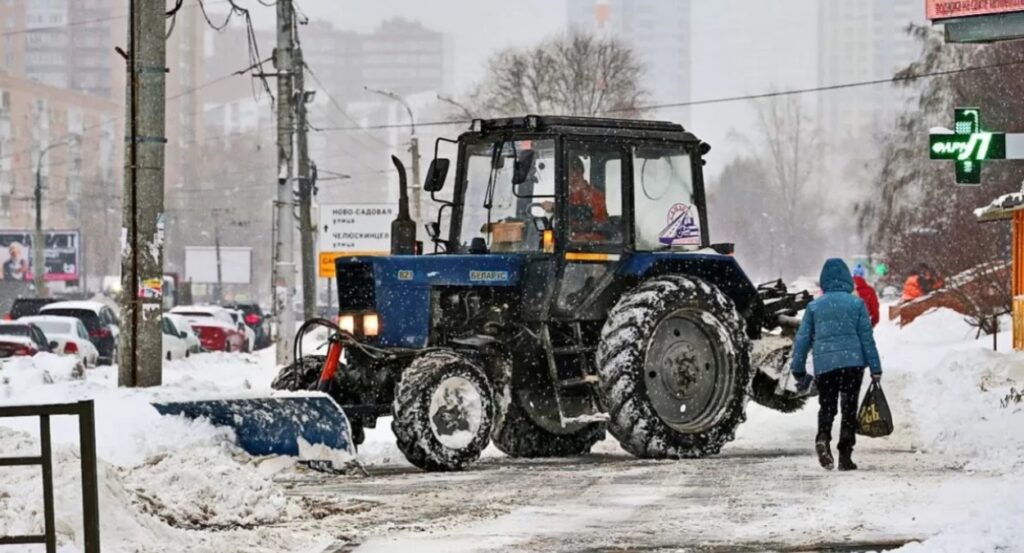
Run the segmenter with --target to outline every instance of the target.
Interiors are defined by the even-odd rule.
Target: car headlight
[[[341,330],[350,334],[354,335],[355,331],[355,317],[352,315],[341,315],[338,320],[338,324]]]
[[[363,333],[367,336],[377,336],[379,333],[379,319],[378,315],[374,313],[363,315]]]

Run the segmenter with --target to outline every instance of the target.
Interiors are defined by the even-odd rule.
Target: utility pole
[[[166,57],[166,20],[164,3],[147,0],[133,0],[129,3],[127,99],[127,132],[128,138],[123,202],[124,220],[122,234],[126,239],[122,247],[122,293],[121,298],[122,330],[120,334],[118,382],[120,386],[158,386],[162,381],[161,310],[163,250],[163,207],[165,103]]]
[[[301,48],[297,47],[295,51],[295,98],[298,166],[299,206],[299,221],[301,252],[303,295],[303,313],[306,320],[316,317],[316,271],[313,235],[315,228],[311,220],[311,209],[313,184],[311,176],[307,134],[307,102],[312,99],[313,91],[304,91],[304,67]]]
[[[35,202],[35,230],[32,242],[32,251],[33,255],[32,270],[36,295],[41,298],[49,295],[45,283],[45,239],[42,227],[42,197],[41,162],[48,148],[40,152],[36,170],[36,182],[34,194]]]
[[[42,163],[47,153],[52,149],[58,146],[65,146],[69,142],[56,142],[48,145],[40,151],[37,161],[35,180],[34,200],[35,204],[35,229],[32,241],[32,273],[37,296],[42,297],[48,296],[48,291],[45,281],[45,235],[43,231],[42,216],[42,180],[41,173]]]
[[[416,135],[416,130],[413,110],[407,101],[400,95],[387,89],[376,89],[364,85],[365,90],[384,96],[400,103],[406,110],[408,114],[410,122],[410,145],[409,152],[411,156],[412,182],[409,187],[411,194],[410,202],[411,204],[411,217],[418,226],[421,221],[421,188],[422,184],[419,173],[419,150],[418,139]]]
[[[409,150],[412,162],[411,166],[412,178],[412,198],[413,204],[412,217],[417,226],[422,222],[421,217],[421,195],[420,193],[422,181],[420,179],[420,158],[418,138],[413,134],[410,138],[410,146]]]
[[[219,231],[220,227],[219,218],[216,217],[216,209],[215,211],[215,252],[216,262],[217,280],[215,292],[215,301],[219,304],[223,302],[223,290],[222,265],[220,235]]]
[[[274,64],[277,74],[277,139],[278,145],[277,220],[274,295],[277,316],[276,362],[280,365],[288,365],[292,360],[292,347],[295,329],[293,298],[295,286],[294,241],[294,202],[292,188],[293,170],[292,166],[293,148],[292,135],[294,130],[293,103],[293,77],[296,71],[294,55],[294,34],[295,30],[292,0],[277,0],[277,46],[274,51]],[[276,293],[279,288],[283,289],[283,294]]]

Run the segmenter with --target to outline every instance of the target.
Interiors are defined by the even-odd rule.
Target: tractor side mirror
[[[524,183],[527,179],[533,166],[535,152],[532,150],[524,150],[519,153],[515,162],[512,185],[516,185]]]
[[[423,186],[424,190],[431,193],[440,191],[443,189],[447,173],[451,162],[445,158],[437,158],[432,161],[428,169],[427,178]]]
[[[437,240],[440,234],[440,223],[436,222],[431,222],[426,225],[426,230],[429,237],[433,240]]]

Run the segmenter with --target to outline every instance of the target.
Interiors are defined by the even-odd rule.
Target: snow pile
[[[974,330],[963,321],[963,317],[948,309],[941,309],[926,314],[902,330],[888,323],[879,327],[877,339],[882,354],[885,373],[883,380],[897,424],[896,434],[906,434],[912,446],[947,456],[951,462],[970,470],[1003,470],[1024,464],[1020,451],[1024,448],[1024,404],[1004,401],[1012,390],[1024,388],[1024,353],[991,352],[991,337],[974,340]],[[997,339],[1007,349],[1011,342],[1009,333],[1004,333]]]
[[[83,367],[77,358],[73,356],[61,356],[46,352],[40,352],[31,357],[22,356],[5,359],[0,362],[0,402],[14,393],[10,386],[10,380],[19,381],[18,389],[23,389],[51,383],[57,380],[79,379],[83,377]]]
[[[101,367],[77,376],[66,358],[41,355],[0,367],[0,404],[53,403],[91,399],[95,401],[98,466],[103,544],[105,551],[317,551],[331,539],[314,531],[297,536],[274,526],[307,516],[301,501],[287,497],[272,477],[284,470],[295,470],[294,461],[267,463],[246,454],[235,446],[233,432],[206,422],[160,416],[150,404],[155,398],[180,399],[237,395],[239,391],[265,388],[275,372],[272,351],[253,354],[204,354],[164,364],[164,386],[147,389],[118,389],[116,367]],[[56,417],[51,420],[54,447],[56,520],[59,543],[72,552],[81,547],[81,493],[77,417]],[[0,535],[42,532],[41,482],[38,467],[6,469],[0,483]],[[0,419],[0,456],[38,453],[38,421],[34,418]],[[219,531],[197,533],[195,529]]]
[[[1020,551],[1024,540],[1024,526],[1020,522],[1024,517],[1024,480],[1018,476],[1006,477],[1004,485],[994,489],[986,489],[982,498],[976,489],[950,489],[941,500],[947,504],[962,505],[963,513],[961,520],[922,542],[909,544],[896,550],[902,553],[950,553]]]
[[[123,484],[135,493],[134,501],[145,512],[154,515],[173,527],[211,529],[243,527],[279,522],[288,518],[289,505],[281,490],[254,470],[244,455],[223,444],[188,448],[186,454],[167,453],[149,458],[146,462],[123,472]]]

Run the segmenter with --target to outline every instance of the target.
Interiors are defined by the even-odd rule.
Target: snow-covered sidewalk
[[[1024,404],[1014,401],[1010,388],[1024,388],[1024,354],[991,351],[991,338],[977,340],[954,312],[937,311],[900,330],[884,321],[876,331],[886,373],[883,382],[898,424],[894,436],[879,440],[862,439],[855,455],[863,470],[853,473],[827,473],[818,468],[811,454],[816,405],[787,416],[752,405],[736,440],[717,457],[698,461],[656,462],[633,460],[609,438],[586,458],[538,461],[509,460],[492,448],[481,463],[465,473],[426,474],[409,467],[395,446],[385,419],[371,432],[360,453],[371,477],[332,477],[304,470],[288,458],[254,459],[235,448],[230,431],[197,422],[157,415],[150,400],[265,391],[275,373],[271,350],[248,354],[207,354],[165,364],[164,386],[147,390],[116,389],[116,371],[109,366],[89,371],[79,380],[62,360],[44,354],[31,361],[8,362],[0,371],[0,404],[96,400],[103,543],[105,551],[331,551],[485,551],[571,551],[634,547],[657,551],[709,545],[768,549],[843,542],[883,543],[929,538],[906,551],[1013,551],[1024,538],[1017,522],[1024,518],[1024,482],[1019,474],[1024,465]],[[76,421],[55,419],[57,528],[64,551],[78,551],[81,543]],[[41,487],[37,468],[2,469],[0,475],[0,534],[40,533],[42,520]],[[0,456],[38,450],[35,419],[0,420]],[[1008,332],[998,339],[1008,349]]]

